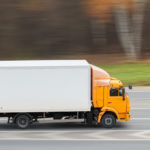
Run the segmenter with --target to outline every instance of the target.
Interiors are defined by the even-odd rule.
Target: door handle
[[[111,104],[113,102],[108,102],[108,104]]]

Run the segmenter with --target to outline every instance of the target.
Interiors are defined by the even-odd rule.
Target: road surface
[[[9,150],[7,149],[16,150],[53,150],[57,149],[66,150],[75,150],[79,149],[84,150],[84,149],[88,150],[95,149],[106,149],[125,150],[130,148],[135,149],[133,148],[139,149],[146,150],[144,149],[150,150],[150,87],[146,88],[147,87],[138,87],[140,88],[135,88],[131,91],[128,91],[128,95],[130,96],[131,104],[131,117],[132,117],[130,122],[119,122],[115,128],[111,129],[105,129],[101,127],[95,127],[89,128],[89,127],[79,123],[51,123],[45,122],[40,124],[36,124],[32,125],[29,129],[25,130],[21,130],[16,128],[16,126],[6,125],[6,120],[0,120],[0,150]]]

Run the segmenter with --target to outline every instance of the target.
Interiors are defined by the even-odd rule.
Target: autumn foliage
[[[87,8],[85,8],[87,13],[91,16],[98,19],[101,19],[101,21],[109,21],[111,16],[112,16],[114,7],[117,5],[119,5],[119,7],[124,7],[130,10],[131,10],[132,7],[133,9],[134,0],[87,0],[85,1],[84,2],[84,6]]]

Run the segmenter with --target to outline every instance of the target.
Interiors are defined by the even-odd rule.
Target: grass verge
[[[95,65],[103,69],[108,72],[111,76],[112,77],[113,77],[117,78],[121,80],[126,87],[129,84],[131,84],[135,86],[150,86],[150,64],[142,64],[134,63],[136,64],[125,63],[121,63],[123,64],[107,65]]]

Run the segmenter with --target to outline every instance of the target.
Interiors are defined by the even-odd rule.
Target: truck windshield
[[[110,88],[110,96],[122,96],[123,95],[122,88]]]

